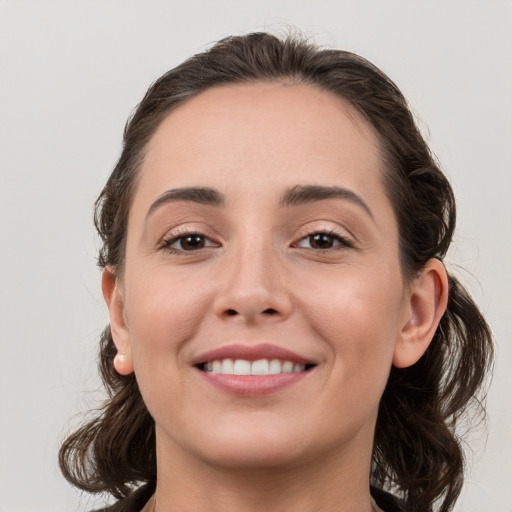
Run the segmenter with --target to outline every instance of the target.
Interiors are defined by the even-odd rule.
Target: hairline
[[[147,155],[151,148],[151,142],[164,121],[179,108],[185,105],[198,96],[210,90],[236,86],[263,84],[279,84],[285,87],[304,85],[327,93],[344,104],[347,114],[351,119],[356,129],[362,131],[363,123],[369,130],[375,141],[374,148],[380,165],[378,170],[386,196],[390,202],[397,227],[398,239],[398,254],[402,277],[406,283],[412,278],[411,273],[406,267],[400,225],[394,200],[392,187],[390,183],[393,178],[392,167],[396,165],[390,150],[388,142],[380,132],[367,114],[345,95],[326,85],[309,77],[291,74],[287,75],[284,74],[280,77],[254,79],[249,77],[242,79],[229,79],[221,83],[208,85],[181,97],[177,97],[175,102],[160,114],[154,124],[140,150],[137,154],[130,173],[133,177],[127,189],[126,200],[126,214],[124,220],[124,235],[119,250],[119,260],[115,268],[116,280],[122,280],[126,257],[126,247],[130,214],[132,209],[133,200],[138,188]],[[367,138],[369,144],[374,142]]]

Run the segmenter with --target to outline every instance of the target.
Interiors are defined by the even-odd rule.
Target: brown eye
[[[206,236],[198,233],[191,233],[173,237],[164,241],[161,246],[161,248],[174,253],[199,251],[204,248],[213,247],[219,247],[219,244],[214,242]]]
[[[325,232],[320,232],[316,233],[313,233],[305,237],[298,242],[296,246],[303,248],[319,250],[326,250],[336,248],[352,247],[352,244],[342,236],[337,234]]]
[[[320,233],[309,236],[309,243],[312,248],[318,249],[322,249],[331,248],[334,244],[335,240],[334,236],[327,234],[323,233]]]
[[[205,247],[205,237],[197,234],[193,234],[182,237],[178,240],[179,245],[182,250],[191,250],[200,249]]]

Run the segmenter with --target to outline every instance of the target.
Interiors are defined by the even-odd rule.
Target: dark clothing
[[[155,488],[155,483],[149,483],[139,488],[125,498],[119,501],[113,505],[103,509],[98,510],[95,512],[140,512],[144,506],[149,500],[154,492]],[[406,512],[406,510],[397,498],[390,494],[375,487],[371,487],[371,494],[378,506],[385,512]]]
[[[151,482],[138,488],[125,498],[108,507],[97,510],[93,512],[140,512],[145,505],[149,501],[155,490],[156,482]]]
[[[393,495],[378,488],[371,486],[371,494],[373,498],[379,507],[381,509],[385,512],[407,512],[403,503],[399,500]]]

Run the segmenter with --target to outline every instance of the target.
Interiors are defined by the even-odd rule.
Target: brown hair
[[[379,136],[386,169],[385,184],[398,221],[402,271],[409,279],[420,271],[431,257],[443,258],[449,248],[455,225],[455,202],[451,187],[417,128],[404,96],[389,78],[369,62],[353,53],[332,49],[321,49],[293,36],[282,39],[266,33],[254,33],[221,40],[209,50],[193,57],[165,74],[152,85],[125,127],[123,153],[96,203],[95,224],[103,242],[99,255],[99,267],[112,266],[119,275],[123,264],[128,214],[138,174],[148,142],[163,119],[177,106],[207,89],[221,84],[278,81],[315,85],[345,99],[374,127]],[[460,442],[455,433],[456,422],[472,404],[482,407],[477,397],[491,364],[493,349],[490,329],[466,290],[451,277],[448,305],[429,348],[419,362],[407,369],[392,368],[387,386],[381,400],[375,436],[371,480],[373,484],[393,490],[402,497],[408,510],[420,512],[431,510],[435,501],[442,512],[451,510],[462,487],[464,461]],[[65,477],[74,485],[89,492],[107,492],[118,498],[126,496],[134,485],[156,480],[154,423],[144,404],[134,375],[122,376],[115,371],[112,360],[116,352],[109,326],[100,341],[100,370],[109,397],[96,417],[84,425],[64,442],[60,451],[60,464]]]

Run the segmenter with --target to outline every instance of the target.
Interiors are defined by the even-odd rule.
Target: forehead
[[[201,185],[207,180],[213,186],[242,186],[252,181],[288,185],[298,182],[322,183],[343,178],[347,185],[357,189],[379,178],[381,163],[378,138],[373,129],[347,101],[331,93],[310,85],[271,83],[225,85],[209,89],[184,103],[168,115],[155,132],[148,145],[139,184],[157,194],[160,187]]]

